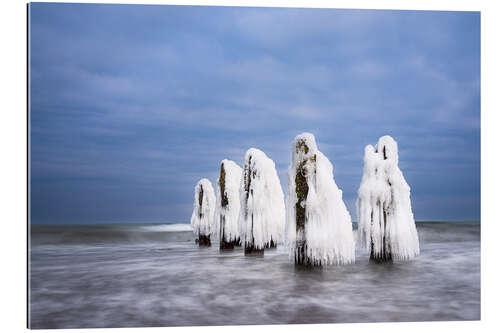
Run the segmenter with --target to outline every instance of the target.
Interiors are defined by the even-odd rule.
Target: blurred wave
[[[161,225],[156,225],[144,226],[140,227],[141,230],[157,232],[172,232],[191,231],[192,233],[192,227],[188,224],[163,224]]]
[[[216,241],[210,248],[198,247],[191,232],[178,225],[35,226],[31,228],[32,239],[30,253],[30,323],[32,328],[74,328],[262,324],[472,320],[480,320],[480,225],[460,223],[418,223],[421,255],[414,261],[383,264],[370,263],[366,252],[358,248],[356,252],[356,264],[309,269],[293,266],[284,247],[266,251],[263,258],[245,257],[242,249],[220,253]]]
[[[189,241],[192,237],[192,230],[190,225],[186,224],[164,224],[138,225],[116,224],[110,224],[106,225],[76,225],[72,226],[66,225],[37,225],[31,226],[31,239],[32,245],[45,244],[96,244],[119,243],[141,243],[158,242],[181,241]]]

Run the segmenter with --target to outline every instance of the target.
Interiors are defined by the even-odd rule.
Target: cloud
[[[298,133],[309,131],[315,133],[320,148],[333,163],[336,182],[343,191],[351,215],[355,217],[354,202],[361,175],[363,147],[386,134],[394,136],[400,145],[401,166],[413,190],[416,216],[451,217],[449,209],[457,193],[469,198],[474,192],[474,199],[467,206],[464,199],[457,199],[461,204],[453,214],[468,214],[479,206],[480,133],[479,24],[478,14],[463,12],[421,12],[219,7],[77,5],[72,4],[31,4],[31,138],[34,220],[78,221],[148,219],[185,220],[190,214],[193,186],[199,178],[207,177],[216,182],[220,160],[230,158],[241,164],[246,150],[252,146],[261,149],[275,161],[285,192],[291,142]],[[439,192],[448,204],[441,209],[428,198]],[[59,199],[73,209],[64,209],[56,204]]]

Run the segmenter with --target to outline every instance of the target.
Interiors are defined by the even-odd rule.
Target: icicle
[[[368,145],[365,149],[363,177],[358,192],[357,206],[358,212],[358,234],[361,245],[370,250],[370,259],[377,261],[408,260],[413,258],[419,254],[419,240],[411,207],[410,196],[410,188],[398,166],[398,149],[396,141],[390,136],[382,136],[375,147]]]
[[[245,164],[240,186],[240,198],[241,206],[239,218],[240,236],[245,249],[245,255],[263,255],[264,249],[274,246],[282,240],[285,221],[285,214],[284,197],[278,176],[276,171],[274,162],[270,159],[262,151],[252,148],[247,151],[245,158]]]
[[[210,236],[213,231],[213,223],[215,207],[215,197],[214,190],[209,180],[204,178],[198,182],[195,188],[193,212],[191,218],[191,225],[196,238],[196,242],[201,246],[204,245],[209,246],[211,245]]]
[[[219,237],[221,250],[229,250],[240,244],[240,239],[238,223],[240,204],[239,189],[241,181],[242,169],[235,162],[225,159],[221,162],[220,175],[217,188],[217,196],[215,214],[215,224],[217,229],[216,233]]]
[[[309,133],[302,133],[295,138],[292,147],[292,161],[288,171],[288,179],[287,222],[286,226],[287,244],[296,264],[315,265],[321,266],[329,264],[345,264],[354,262],[355,258],[351,218],[342,199],[342,191],[338,189],[333,177],[333,167],[329,160],[318,150],[314,136]]]

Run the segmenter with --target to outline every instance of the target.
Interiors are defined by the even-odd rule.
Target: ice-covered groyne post
[[[202,178],[197,184],[195,188],[194,199],[194,206],[191,218],[191,225],[197,241],[200,246],[210,246],[211,244],[210,236],[212,232],[215,207],[215,199],[216,201],[214,190],[211,183],[208,179]]]
[[[342,198],[342,192],[337,186],[333,177],[333,167],[329,160],[318,150],[314,136],[309,133],[302,133],[295,138],[292,145],[292,160],[288,170],[287,222],[286,227],[287,243],[296,264],[321,266],[329,264],[345,264],[355,262],[355,250],[351,219]]]
[[[242,172],[242,168],[234,162],[230,160],[225,159],[221,162],[220,175],[218,182],[215,215],[215,223],[217,230],[217,234],[220,241],[220,250],[226,250],[233,249],[235,245],[239,245],[240,241],[238,222],[240,207],[240,201],[239,190]]]
[[[370,259],[375,261],[410,260],[419,254],[419,241],[410,201],[410,188],[398,166],[398,147],[396,141],[391,136],[382,136],[375,147],[369,145],[365,147],[364,168],[362,179],[358,193],[357,205],[358,215],[358,236],[362,246],[370,250]]]
[[[274,162],[262,151],[251,147],[247,152],[245,156],[245,162],[240,187],[240,199],[241,205],[239,219],[240,234],[242,242],[245,247],[245,255],[263,255],[265,248],[274,247],[282,240],[285,224],[285,210],[284,197]]]

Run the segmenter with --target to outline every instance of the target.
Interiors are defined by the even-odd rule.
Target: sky
[[[193,204],[194,187],[200,178],[207,178],[216,184],[221,159],[232,159],[241,166],[247,149],[254,147],[262,150],[275,162],[285,196],[287,192],[286,172],[291,158],[291,141],[298,133],[311,132],[316,136],[318,147],[332,162],[336,181],[353,220],[357,220],[355,203],[362,174],[364,146],[377,143],[379,136],[391,135],[399,144],[399,165],[411,189],[412,208],[416,220],[480,220],[480,12],[458,12],[170,6],[31,3],[29,16],[30,122],[30,209],[32,223],[70,224],[101,223],[189,222]]]

